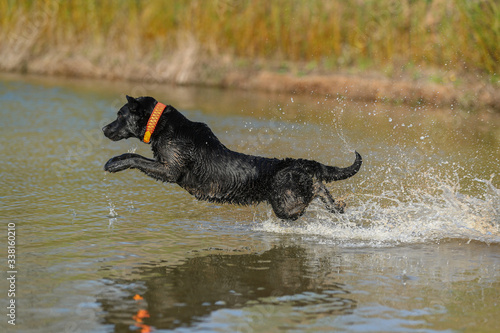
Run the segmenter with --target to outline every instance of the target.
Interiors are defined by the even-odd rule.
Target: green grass
[[[406,65],[445,68],[461,71],[480,72],[496,76],[500,71],[500,4],[495,0],[366,0],[362,1],[316,0],[303,1],[295,0],[170,0],[166,1],[116,0],[59,0],[47,1],[9,0],[0,2],[0,46],[17,41],[28,43],[29,55],[27,61],[55,49],[64,49],[69,55],[78,54],[95,61],[118,54],[137,59],[143,57],[152,62],[180,47],[186,37],[193,38],[208,55],[227,55],[240,59],[255,59],[281,62],[305,62],[306,67],[323,64],[330,70],[352,67],[381,69]]]

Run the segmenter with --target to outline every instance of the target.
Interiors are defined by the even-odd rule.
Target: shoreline
[[[489,84],[484,80],[459,78],[469,83],[456,86],[452,81],[445,84],[430,82],[428,76],[418,79],[409,79],[407,74],[402,74],[400,79],[391,79],[381,73],[373,72],[349,74],[337,72],[315,72],[299,75],[290,70],[284,71],[271,68],[255,69],[250,66],[239,68],[235,65],[235,61],[194,57],[182,57],[174,55],[167,62],[149,63],[132,62],[126,66],[122,64],[111,66],[95,65],[90,60],[81,58],[73,59],[69,58],[50,61],[46,57],[8,69],[0,67],[0,72],[5,74],[45,76],[63,78],[90,79],[115,81],[120,80],[135,82],[183,86],[194,86],[255,91],[270,93],[285,93],[303,95],[326,95],[354,101],[381,101],[389,104],[415,106],[425,105],[442,108],[460,108],[468,111],[500,114],[500,94],[493,84]]]

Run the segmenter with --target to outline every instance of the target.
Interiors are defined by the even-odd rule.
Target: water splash
[[[107,217],[112,218],[114,218],[118,216],[118,214],[115,209],[115,205],[110,201],[109,202],[109,215],[108,213]]]
[[[127,151],[129,153],[135,153],[138,147],[137,144],[135,144],[131,146]]]
[[[334,126],[338,137],[343,143],[344,148],[349,152],[354,152],[355,150],[352,146],[347,140],[345,134],[344,136],[343,127],[343,122],[342,118],[344,110],[340,109],[339,111],[335,113],[336,117],[334,122]]]
[[[115,207],[115,205],[109,197],[110,196],[106,195],[106,200],[107,198],[108,204],[109,212],[107,216],[109,220],[109,222],[108,227],[110,228],[114,226],[114,224],[117,220],[117,217],[120,215],[116,212]]]
[[[347,212],[342,215],[331,214],[324,210],[320,204],[311,205],[309,213],[298,222],[284,222],[272,217],[263,220],[256,228],[257,230],[285,234],[295,234],[307,237],[315,237],[316,242],[328,242],[345,246],[386,246],[452,239],[468,241],[474,240],[489,243],[500,243],[500,190],[493,185],[494,175],[488,180],[474,179],[468,189],[461,189],[461,178],[455,173],[450,176],[439,175],[432,168],[427,171],[419,174],[421,181],[408,188],[403,186],[399,189],[383,187],[380,193],[357,193],[350,197]],[[468,190],[475,194],[462,194]]]

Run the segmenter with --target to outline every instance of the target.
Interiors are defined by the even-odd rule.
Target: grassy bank
[[[478,94],[495,95],[500,69],[500,7],[495,0],[452,0],[400,1],[386,0],[344,1],[313,0],[309,1],[286,0],[146,1],[127,0],[47,1],[8,0],[0,3],[0,70],[97,77],[158,80],[189,84],[237,84],[238,80],[227,80],[228,74],[237,71],[240,78],[262,70],[292,74],[296,77],[337,73],[363,75],[368,72],[380,78],[423,82],[447,86],[473,96],[462,97],[467,104]],[[469,87],[471,78],[477,83],[476,87]],[[486,104],[496,103],[494,96]]]

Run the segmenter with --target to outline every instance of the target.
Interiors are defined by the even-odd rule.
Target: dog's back
[[[188,121],[182,125],[182,134],[178,131],[172,131],[183,138],[183,146],[191,147],[189,151],[182,152],[188,156],[177,183],[198,199],[216,202],[247,205],[264,201],[266,197],[266,190],[269,186],[272,176],[283,161],[276,159],[250,155],[232,151],[222,144],[206,124]],[[162,158],[171,159],[168,155],[177,150],[174,146],[169,149],[160,149],[160,154],[167,154]],[[172,142],[180,139],[172,138]]]
[[[191,135],[182,134],[184,140],[191,140],[193,148],[191,162],[185,169],[182,177],[177,183],[198,199],[224,203],[241,204],[246,205],[266,201],[274,176],[278,171],[288,168],[299,168],[305,171],[311,176],[321,181],[329,182],[348,178],[357,173],[361,164],[361,156],[356,152],[356,161],[351,167],[343,168],[328,166],[312,160],[287,158],[283,160],[245,154],[233,151],[224,146],[206,124],[189,121],[183,125],[183,130]]]

